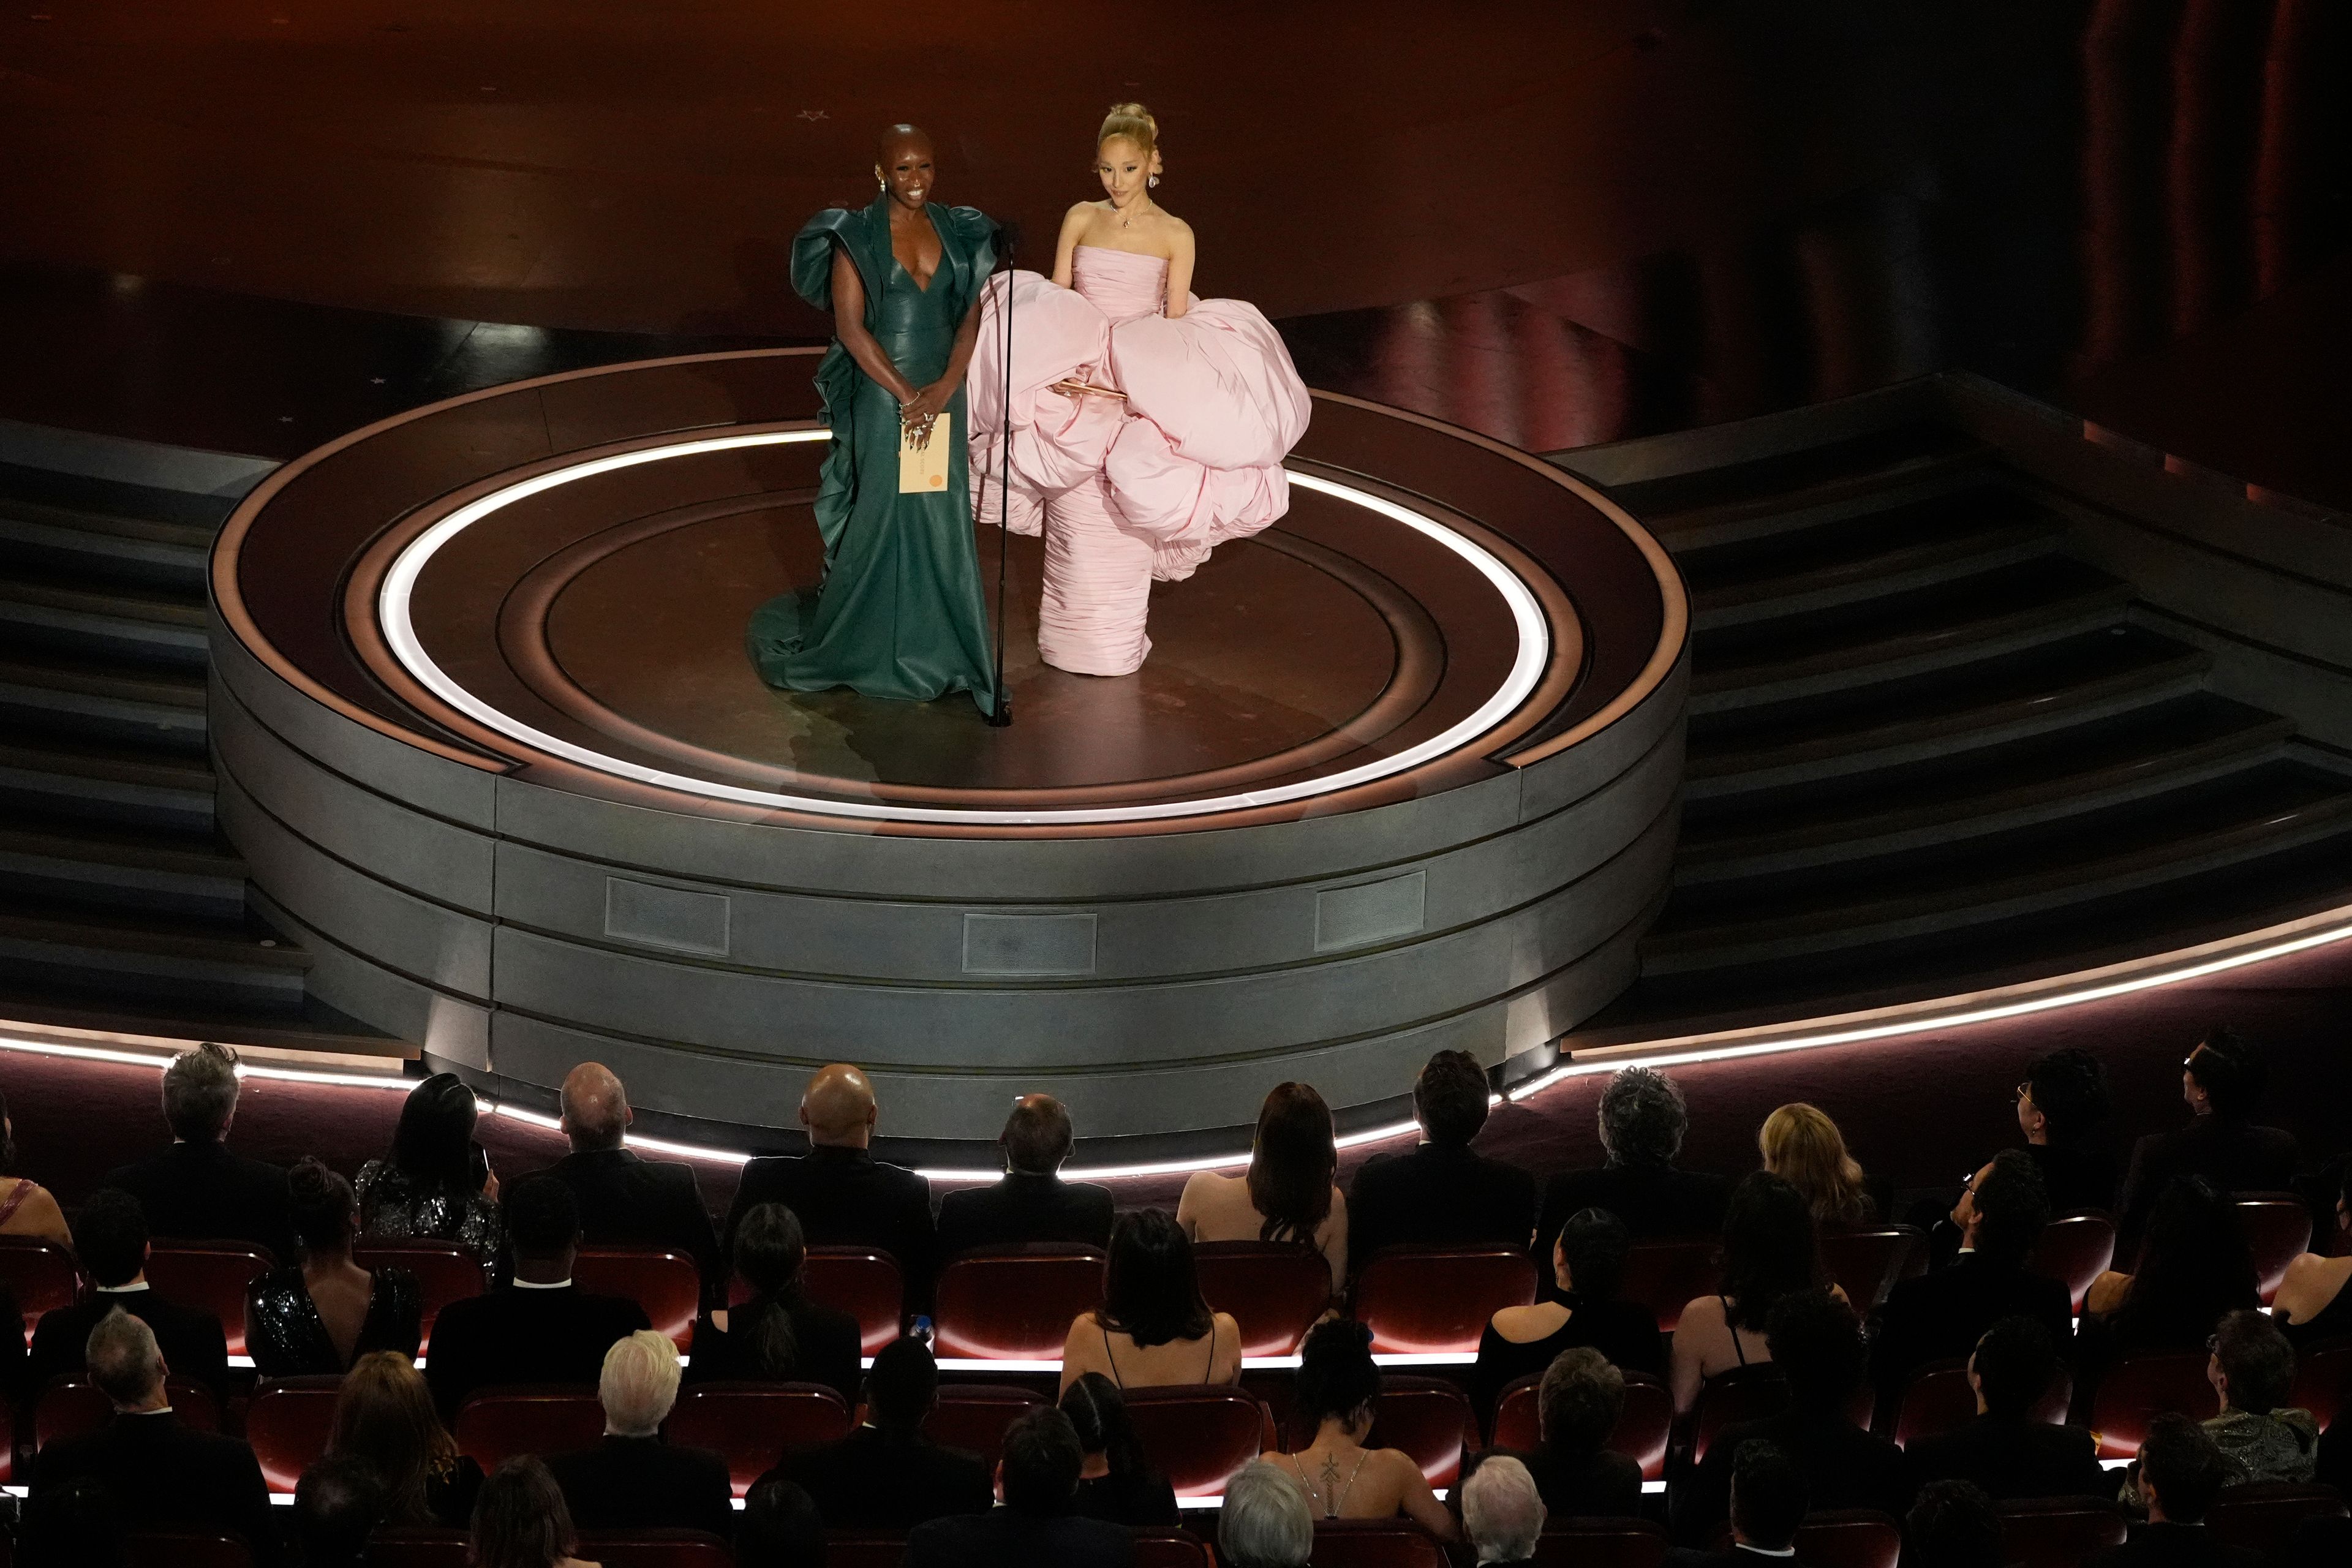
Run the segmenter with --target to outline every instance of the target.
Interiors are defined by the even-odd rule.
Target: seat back
[[[15,1297],[23,1317],[22,1332],[27,1341],[39,1317],[45,1312],[75,1303],[86,1292],[88,1282],[71,1251],[53,1241],[33,1237],[0,1236],[0,1281]]]
[[[1372,1330],[1374,1353],[1475,1352],[1488,1320],[1502,1308],[1532,1303],[1537,1290],[1537,1270],[1523,1250],[1496,1246],[1444,1247],[1400,1246],[1381,1248],[1365,1266],[1354,1288],[1354,1316]]]
[[[2347,1511],[2345,1497],[2331,1486],[2282,1482],[2254,1482],[2225,1488],[2206,1516],[2205,1524],[2210,1535],[2223,1542],[2275,1558],[2284,1552],[2301,1521],[2312,1517],[2343,1517]]]
[[[1221,1496],[1227,1480],[1274,1444],[1271,1417],[1258,1401],[1235,1387],[1183,1386],[1159,1388],[1129,1388],[1124,1394],[1128,1412],[1150,1466],[1168,1475],[1179,1497]]]
[[[2306,1347],[2298,1355],[2296,1375],[2288,1405],[2309,1411],[2326,1432],[2352,1394],[2352,1338],[2338,1337]]]
[[[111,1401],[84,1377],[55,1378],[37,1396],[34,1415],[34,1446],[37,1450],[58,1439],[85,1435],[101,1428],[112,1415]],[[173,1376],[166,1381],[167,1398],[182,1424],[198,1431],[215,1432],[221,1427],[218,1402],[206,1386]]]
[[[1822,1234],[1819,1243],[1820,1257],[1828,1273],[1858,1311],[1865,1314],[1885,1301],[1895,1282],[1924,1273],[1928,1260],[1925,1233],[1906,1225]]]
[[[889,1253],[871,1247],[811,1247],[806,1253],[804,1282],[807,1294],[814,1301],[850,1314],[860,1325],[862,1353],[870,1356],[899,1337],[903,1318],[904,1279],[900,1265]]]
[[[1286,1356],[1297,1352],[1307,1330],[1321,1317],[1330,1302],[1329,1266],[1318,1252],[1303,1244],[1233,1241],[1197,1244],[1193,1251],[1202,1291],[1212,1309],[1231,1314],[1240,1328],[1244,1356]]]
[[[1815,1510],[1800,1525],[1794,1542],[1798,1560],[1811,1568],[1897,1568],[1902,1544],[1902,1530],[1895,1519],[1883,1512],[1868,1510]]]
[[[2074,1313],[2080,1315],[2090,1287],[2113,1263],[2116,1236],[2115,1219],[2101,1211],[2085,1211],[2052,1219],[2026,1260],[2029,1271],[2062,1281],[2069,1290]]]
[[[907,1552],[905,1535],[866,1531],[828,1531],[824,1568],[901,1568]]]
[[[582,1292],[625,1298],[636,1301],[646,1312],[651,1327],[671,1338],[682,1353],[688,1351],[699,1305],[700,1289],[698,1268],[693,1258],[666,1247],[581,1247],[574,1265],[573,1279]]]
[[[2202,1350],[2136,1352],[2123,1357],[2103,1376],[2095,1397],[2090,1422],[2102,1460],[2135,1458],[2155,1415],[2178,1412],[2201,1422],[2219,1413],[2219,1400],[2207,1376],[2210,1355]]]
[[[428,1349],[432,1329],[440,1310],[452,1302],[483,1294],[488,1287],[485,1270],[474,1254],[453,1242],[405,1238],[394,1240],[365,1240],[354,1245],[353,1259],[361,1268],[371,1269],[386,1266],[405,1268],[418,1279],[422,1299],[420,1355]]]
[[[623,1531],[583,1531],[579,1537],[578,1559],[596,1563],[604,1568],[733,1568],[734,1558],[727,1542],[708,1532],[691,1530],[637,1530]]]
[[[429,1527],[381,1527],[369,1537],[364,1559],[367,1568],[468,1568],[469,1542],[466,1531]]]
[[[681,1391],[663,1430],[672,1444],[716,1450],[727,1458],[735,1497],[744,1497],[757,1478],[786,1454],[847,1436],[852,1426],[850,1407],[835,1390],[817,1384],[715,1382],[686,1385]]]
[[[1789,1387],[1779,1371],[1768,1363],[1735,1368],[1708,1380],[1703,1384],[1692,1414],[1692,1463],[1704,1459],[1714,1438],[1727,1426],[1776,1415],[1787,1407],[1790,1398]]]
[[[515,1455],[559,1453],[593,1447],[602,1439],[604,1414],[595,1394],[585,1387],[563,1385],[512,1385],[481,1390],[469,1396],[458,1411],[453,1435],[459,1451],[475,1459],[486,1474]]]
[[[230,1532],[190,1529],[142,1531],[125,1536],[122,1561],[126,1568],[252,1568],[253,1556],[243,1538]]]
[[[1096,1247],[1065,1244],[1041,1244],[1020,1247],[975,1251],[957,1258],[940,1271],[935,1293],[935,1352],[941,1358],[1060,1360],[1073,1319],[1098,1305],[1107,1255]]]
[[[1215,1568],[1215,1560],[1205,1541],[1183,1529],[1139,1529],[1133,1532],[1134,1568]]]
[[[1660,1380],[1643,1373],[1624,1373],[1625,1403],[1606,1446],[1639,1462],[1644,1481],[1663,1480],[1675,1415],[1671,1392]],[[1525,1451],[1537,1447],[1540,1441],[1539,1390],[1541,1374],[1530,1374],[1509,1384],[1496,1402],[1490,1447]]]
[[[1965,1361],[1951,1360],[1927,1363],[1916,1370],[1902,1393],[1892,1436],[1898,1446],[1907,1447],[1913,1441],[1951,1431],[1973,1419],[1976,1414],[1975,1394],[1967,1379]],[[2029,1413],[2034,1420],[2049,1425],[2063,1425],[2072,1404],[2073,1382],[2069,1369],[2060,1364],[2051,1387]]]
[[[980,1455],[992,1471],[1001,1456],[1005,1432],[1016,1418],[1046,1401],[1032,1389],[1006,1384],[958,1384],[941,1386],[936,1405],[923,1425],[924,1436],[944,1447],[961,1449]]]
[[[1467,1397],[1456,1384],[1433,1377],[1385,1373],[1381,1378],[1381,1394],[1373,1426],[1365,1446],[1400,1449],[1413,1458],[1433,1489],[1443,1490],[1453,1486],[1459,1474],[1465,1447],[1476,1442],[1475,1416]],[[1313,1434],[1292,1434],[1294,1438],[1311,1442]]]
[[[2015,1568],[2076,1568],[2094,1553],[2126,1542],[2126,1522],[2112,1499],[2082,1496],[2003,1501],[1999,1505],[2003,1558]]]
[[[1310,1558],[1311,1568],[1447,1568],[1447,1559],[1442,1546],[1417,1525],[1402,1520],[1352,1521],[1317,1520]]]
[[[1657,1568],[1664,1561],[1669,1540],[1663,1526],[1648,1520],[1593,1516],[1548,1526],[1539,1537],[1532,1561],[1538,1568]]]
[[[221,1322],[229,1356],[247,1354],[245,1310],[248,1287],[277,1266],[268,1249],[241,1240],[152,1240],[145,1275],[155,1293],[179,1304],[209,1312]]]
[[[245,1415],[245,1435],[257,1458],[269,1491],[291,1494],[302,1473],[327,1450],[341,1381],[339,1375],[271,1379],[259,1385]]]
[[[1678,1323],[1682,1309],[1693,1299],[1717,1292],[1721,1279],[1718,1241],[1711,1237],[1636,1242],[1629,1247],[1619,1292],[1621,1298],[1650,1308],[1662,1332],[1672,1333]]]
[[[2261,1303],[2270,1307],[2290,1263],[2307,1249],[2313,1237],[2310,1209],[2303,1199],[2292,1194],[2241,1194],[2232,1205],[2252,1252],[2258,1278]]]

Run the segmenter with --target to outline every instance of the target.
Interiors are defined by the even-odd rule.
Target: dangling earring
[[[877,174],[877,192],[887,192],[887,187],[886,179]]]
[[[1148,187],[1156,188],[1160,182],[1160,175],[1156,173],[1148,177]]]

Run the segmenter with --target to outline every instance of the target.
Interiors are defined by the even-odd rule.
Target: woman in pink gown
[[[1045,538],[1045,564],[1037,642],[1044,662],[1076,673],[1116,677],[1135,671],[1151,649],[1145,627],[1151,582],[1188,578],[1217,543],[1260,531],[1287,510],[1287,484],[1280,464],[1307,426],[1309,400],[1277,332],[1253,305],[1191,296],[1192,231],[1151,197],[1161,171],[1155,121],[1138,104],[1115,106],[1098,135],[1097,168],[1108,199],[1075,205],[1063,224],[1054,279],[1016,271],[991,281],[971,375],[971,471],[982,521],[994,522],[1004,479],[1006,414],[1003,310],[1009,294],[1013,319],[1010,395],[1010,528]]]

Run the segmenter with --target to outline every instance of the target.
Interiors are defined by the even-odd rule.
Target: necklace
[[[1145,206],[1132,213],[1122,215],[1120,226],[1124,229],[1129,226],[1137,216],[1148,216],[1152,209],[1147,197]]]

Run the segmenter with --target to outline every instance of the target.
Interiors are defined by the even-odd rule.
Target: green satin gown
[[[897,398],[865,374],[835,340],[815,376],[832,436],[814,507],[825,556],[820,589],[782,595],[756,610],[746,637],[750,655],[761,678],[772,686],[810,692],[845,686],[870,697],[919,701],[967,691],[984,713],[992,710],[994,688],[989,626],[976,556],[969,489],[967,406],[961,387],[949,402],[950,479],[945,491],[899,494],[899,420]],[[831,208],[812,219],[793,242],[794,289],[817,309],[830,311],[832,253],[838,246],[857,268],[866,294],[866,325],[905,378],[919,388],[937,379],[947,367],[958,327],[993,266],[995,225],[974,209],[928,206],[941,246],[941,259],[928,289],[919,288],[892,255],[887,197],[862,212]]]

